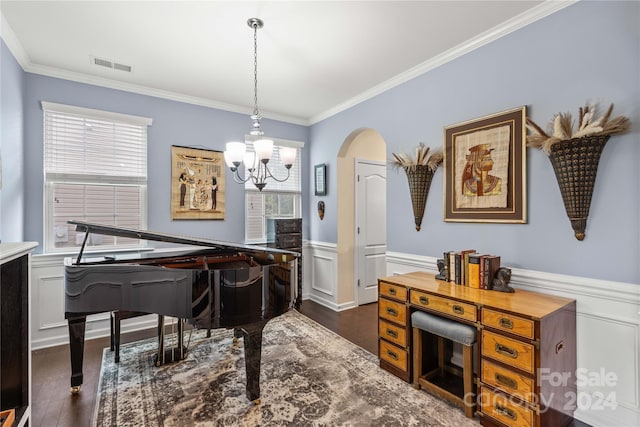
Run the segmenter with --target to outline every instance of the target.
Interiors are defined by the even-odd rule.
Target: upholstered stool
[[[477,338],[477,331],[475,327],[457,321],[420,311],[411,314],[411,321],[413,329],[413,355],[414,377],[414,387],[419,389],[421,387],[463,407],[466,417],[472,418],[474,413],[475,399],[473,373],[473,346]],[[445,364],[444,338],[462,344],[463,352],[463,367],[462,371],[463,385],[463,398],[431,382],[437,377],[442,377],[445,372],[456,372]],[[423,330],[437,336],[438,367],[423,375]]]

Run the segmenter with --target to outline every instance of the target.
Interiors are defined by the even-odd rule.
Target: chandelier
[[[261,138],[264,134],[260,125],[261,116],[258,108],[257,85],[257,30],[263,27],[263,21],[257,18],[250,18],[247,22],[248,26],[254,30],[254,108],[253,113],[250,117],[253,122],[250,134],[256,138],[253,143],[254,151],[247,151],[245,142],[230,142],[226,144],[226,149],[224,153],[224,158],[227,165],[234,174],[235,182],[243,184],[250,180],[261,192],[266,185],[266,179],[272,179],[279,182],[285,182],[290,177],[290,170],[296,157],[296,148],[279,146],[279,158],[287,170],[287,177],[279,179],[272,175],[268,165],[273,153],[273,140]],[[240,177],[239,168],[243,162],[247,173],[246,178]]]

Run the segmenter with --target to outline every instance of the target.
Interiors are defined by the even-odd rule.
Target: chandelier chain
[[[255,116],[259,116],[258,103],[258,88],[257,71],[258,73],[257,64],[257,31],[258,27],[257,23],[253,23],[254,33],[254,114]]]

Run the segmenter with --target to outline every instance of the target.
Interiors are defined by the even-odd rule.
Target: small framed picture
[[[315,196],[322,196],[326,195],[327,191],[326,184],[326,164],[319,164],[315,166]]]

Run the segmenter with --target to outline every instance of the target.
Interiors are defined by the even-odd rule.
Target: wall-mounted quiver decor
[[[540,148],[548,155],[555,173],[567,215],[571,223],[576,239],[582,241],[585,237],[586,226],[601,153],[606,143],[611,135],[622,133],[629,129],[630,123],[627,117],[621,116],[610,118],[613,108],[612,103],[606,113],[599,118],[595,119],[596,105],[588,105],[579,108],[578,128],[574,131],[571,113],[557,113],[549,125],[549,132],[546,132],[532,120],[527,117],[527,126],[532,132],[527,138],[529,147]]]
[[[430,148],[420,143],[416,149],[416,153],[415,158],[410,155],[403,153],[398,154],[392,153],[393,157],[392,164],[393,168],[402,168],[405,172],[407,176],[415,223],[416,231],[420,231],[427,199],[433,176],[437,168],[442,162],[442,154],[439,150],[428,156]]]

